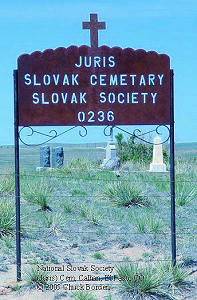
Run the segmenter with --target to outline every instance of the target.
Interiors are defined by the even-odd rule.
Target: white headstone
[[[116,158],[116,147],[114,143],[110,141],[108,141],[107,145],[105,149],[106,149],[106,156],[103,162],[103,164],[104,164],[111,159]]]
[[[116,146],[114,142],[113,141],[113,128],[111,131],[110,140],[109,140],[105,149],[106,151],[106,156],[104,160],[103,161],[103,165],[105,165],[109,160],[117,158],[116,157]]]
[[[154,138],[153,155],[153,160],[150,166],[149,172],[167,172],[166,170],[166,166],[163,162],[163,157],[162,144],[161,138],[158,136]]]

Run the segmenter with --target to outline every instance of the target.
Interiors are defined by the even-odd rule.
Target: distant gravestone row
[[[51,153],[50,146],[42,146],[44,147],[40,147],[40,167],[36,168],[37,171],[40,171],[44,169],[59,168],[60,168],[63,166],[64,162],[64,154],[63,147],[52,147],[52,159],[51,158]],[[51,160],[52,161],[52,165],[51,162]]]
[[[40,147],[40,167],[37,167],[36,170],[39,171],[46,169],[49,170],[62,167],[64,163],[64,152],[63,147],[52,147],[52,159],[51,157],[51,153],[50,146],[42,146],[44,147]],[[163,158],[162,143],[161,138],[157,136],[154,140],[153,154],[153,158],[152,162],[150,166],[149,172],[167,172],[166,170],[166,166],[163,162]],[[105,169],[109,169],[114,170],[120,167],[120,160],[117,156],[115,143],[113,142],[113,138],[111,138],[108,142],[106,148],[102,148],[106,150],[106,156],[101,166]]]

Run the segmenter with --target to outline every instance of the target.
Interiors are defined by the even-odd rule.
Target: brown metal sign
[[[40,125],[133,125],[170,124],[170,61],[168,55],[160,55],[153,51],[147,52],[143,50],[123,49],[117,47],[111,48],[104,46],[97,48],[85,46],[78,47],[72,46],[68,48],[59,48],[55,50],[47,50],[43,52],[35,52],[30,55],[26,54],[19,57],[18,62],[18,95],[19,125],[23,126]]]

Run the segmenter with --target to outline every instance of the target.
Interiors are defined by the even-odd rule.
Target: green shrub
[[[117,206],[128,206],[132,205],[141,206],[147,206],[149,203],[147,196],[138,188],[132,184],[127,182],[121,181],[117,181],[119,182],[110,183],[106,185],[103,189],[102,194],[102,198],[110,200],[111,202]]]
[[[13,200],[11,199],[0,198],[0,237],[4,235],[13,234],[15,230],[15,204]]]
[[[115,137],[117,142],[118,155],[122,163],[128,161],[138,162],[149,163],[152,161],[153,150],[153,146],[147,145],[143,143],[136,143],[135,141],[136,137],[132,136],[126,141],[123,141],[123,137],[122,133],[118,133]],[[163,154],[164,160],[166,163],[169,159],[168,155],[166,150],[163,150]]]

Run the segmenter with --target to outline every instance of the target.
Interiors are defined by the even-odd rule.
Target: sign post
[[[175,213],[175,176],[174,157],[174,73],[172,69],[171,72],[171,93],[170,97],[171,101],[171,107],[170,112],[171,110],[170,135],[170,178],[171,198],[171,239],[172,257],[172,262],[173,268],[176,264],[176,232]]]
[[[97,14],[90,14],[90,22],[83,22],[83,29],[90,29],[91,47],[85,46],[78,47],[72,46],[66,48],[48,49],[43,52],[38,51],[31,54],[23,54],[18,59],[18,70],[14,72],[15,92],[15,162],[17,229],[17,280],[21,279],[20,221],[20,194],[19,171],[19,142],[18,126],[28,127],[33,126],[75,126],[85,126],[106,125],[112,128],[117,125],[151,125],[170,126],[171,204],[171,230],[172,252],[172,264],[176,265],[175,202],[174,148],[174,107],[173,84],[173,72],[170,68],[170,58],[166,55],[157,53],[153,51],[135,50],[131,48],[122,49],[118,47],[111,48],[106,46],[98,47],[98,30],[107,28],[104,22],[98,22]]]
[[[16,216],[16,254],[17,274],[17,281],[21,281],[21,242],[20,221],[20,179],[19,158],[19,138],[18,117],[18,71],[14,69],[14,75],[13,73],[14,79],[14,129],[15,149],[15,196]]]

